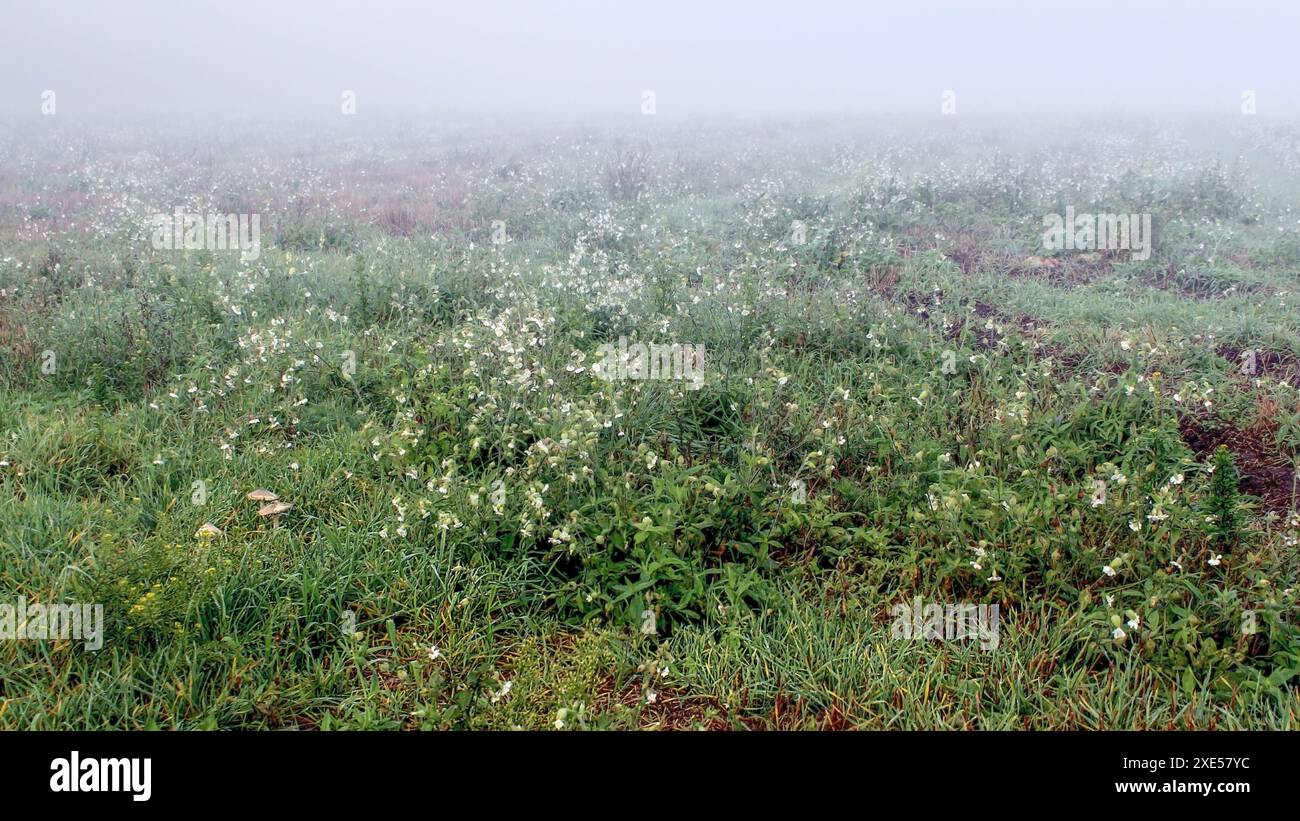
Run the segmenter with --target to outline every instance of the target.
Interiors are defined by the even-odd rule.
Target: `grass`
[[[292,128],[226,140],[215,153],[205,132],[83,122],[33,141],[16,129],[3,134],[0,204],[0,601],[102,603],[105,646],[90,653],[74,640],[0,641],[0,728],[1054,729],[1294,729],[1300,649],[1295,620],[1300,349],[1298,191],[1278,186],[1269,170],[1295,149],[1293,133],[1264,121],[1247,136],[1179,122],[1161,132],[1059,128],[936,134],[912,124],[809,123],[776,130],[719,121],[691,130],[556,126],[478,133],[468,124],[320,126],[312,152],[296,151]],[[1065,208],[1153,213],[1157,239],[1151,259],[1060,252],[1041,263],[1041,217]],[[155,250],[148,220],[178,209],[263,215],[259,258],[218,250]],[[1000,607],[998,645],[896,638],[891,607],[915,599]],[[603,380],[593,369],[599,348],[620,340],[703,345],[704,380]],[[244,494],[267,487],[294,507],[272,522]],[[1240,481],[1214,480],[1222,443]],[[84,164],[65,159],[85,139]]]

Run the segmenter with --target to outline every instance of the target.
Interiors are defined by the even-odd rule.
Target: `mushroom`
[[[247,494],[247,498],[252,501],[265,502],[271,503],[276,502],[279,498],[277,494],[269,490],[259,488],[252,491]]]
[[[206,522],[195,532],[195,537],[201,539],[210,539],[222,535],[222,531],[210,522]]]
[[[291,509],[294,505],[277,501],[272,501],[260,508],[258,512],[259,516],[272,518],[273,526],[278,527],[278,516]]]

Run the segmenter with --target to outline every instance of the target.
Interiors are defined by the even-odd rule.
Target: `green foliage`
[[[1211,522],[1211,534],[1216,544],[1223,549],[1237,548],[1241,538],[1241,517],[1238,491],[1239,473],[1231,453],[1223,444],[1214,451],[1213,462],[1214,471],[1211,477],[1206,512]]]
[[[340,181],[269,163],[254,192],[203,190],[210,202],[266,202],[269,231],[255,263],[216,250],[163,252],[139,243],[138,225],[104,203],[169,202],[194,183],[191,169],[163,161],[125,182],[67,165],[59,136],[0,182],[13,202],[32,190],[99,190],[102,197],[0,211],[0,234],[10,239],[0,286],[0,598],[104,604],[105,648],[93,655],[64,642],[0,642],[0,726],[43,728],[527,728],[720,727],[1133,728],[1294,726],[1300,641],[1294,621],[1300,524],[1276,486],[1300,439],[1292,365],[1300,346],[1294,294],[1294,203],[1258,197],[1256,168],[1215,166],[1212,151],[1156,145],[1118,161],[1109,136],[1061,132],[977,140],[826,124],[784,132],[660,129],[633,142],[582,129],[539,141],[504,130],[380,133]],[[1151,260],[1063,253],[1039,261],[1041,216],[1066,207],[1157,213],[1158,243]],[[999,605],[1003,631],[999,648],[891,637],[891,606],[914,598]],[[603,347],[620,341],[700,346],[701,378],[607,379],[592,371]],[[269,487],[294,507],[270,520],[244,494]],[[94,230],[33,236],[29,220],[58,219]],[[1199,430],[1242,433],[1208,458]],[[1261,372],[1243,375],[1235,352],[1258,349]],[[321,151],[354,151],[342,136],[322,131]],[[1238,486],[1267,488],[1258,505],[1242,505]],[[214,170],[213,181],[247,177],[235,164]],[[489,241],[499,218],[509,241]]]

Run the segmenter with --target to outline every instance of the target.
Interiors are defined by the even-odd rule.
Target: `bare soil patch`
[[[1199,458],[1207,458],[1221,445],[1226,445],[1232,453],[1240,475],[1239,490],[1259,498],[1265,511],[1287,512],[1293,508],[1293,484],[1295,480],[1295,469],[1289,457],[1278,445],[1272,427],[1266,424],[1257,424],[1243,430],[1230,426],[1215,426],[1206,420],[1188,416],[1180,425],[1182,438]]]

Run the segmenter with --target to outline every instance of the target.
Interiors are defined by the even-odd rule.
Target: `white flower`
[[[1140,532],[1142,529],[1142,523],[1138,520],[1131,520],[1129,524],[1130,530],[1134,532]]]
[[[510,692],[513,686],[513,682],[508,680],[503,683],[503,684],[500,690],[492,695],[491,700],[493,704],[497,703],[506,697]]]
[[[1125,639],[1127,635],[1123,629],[1118,627],[1113,630],[1112,637],[1117,641]]]
[[[428,649],[428,656],[429,660],[435,660],[441,657],[441,652],[439,648],[435,645],[431,645]]]
[[[1109,565],[1104,565],[1102,568],[1102,572],[1106,575],[1110,577],[1114,577],[1116,575],[1116,571]]]
[[[1139,629],[1140,625],[1140,617],[1135,617],[1127,621],[1127,625],[1131,630],[1135,630]]]
[[[1181,485],[1184,480],[1184,475],[1181,473],[1177,473],[1168,478],[1168,483],[1174,485]]]
[[[1222,558],[1220,554],[1213,554],[1211,558],[1208,561],[1208,565],[1216,567],[1221,564],[1221,558]]]
[[[1106,504],[1106,482],[1098,481],[1095,486],[1095,489],[1091,499],[1091,507],[1098,507]]]

